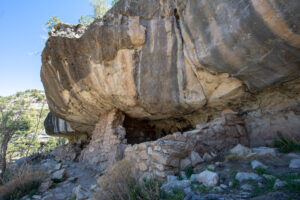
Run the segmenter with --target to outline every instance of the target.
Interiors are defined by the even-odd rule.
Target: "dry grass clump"
[[[233,153],[229,153],[229,154],[225,156],[225,160],[228,162],[231,162],[236,161],[241,159],[242,158],[238,155],[234,153],[233,155]]]
[[[170,194],[160,190],[162,182],[156,179],[145,179],[141,180],[141,177],[138,176],[132,163],[126,160],[122,160],[115,164],[113,168],[106,170],[105,175],[101,177],[98,181],[99,185],[99,189],[95,196],[96,200],[180,200],[184,199],[185,193],[180,190],[174,191]]]
[[[158,180],[151,179],[140,183],[138,178],[135,173],[134,166],[130,162],[126,160],[122,160],[115,164],[113,168],[106,171],[104,176],[102,176],[99,184],[100,188],[96,195],[96,200],[160,200],[160,184]]]
[[[20,170],[12,177],[10,181],[9,181],[3,185],[0,186],[0,200],[12,200],[19,199],[26,195],[30,195],[31,196],[35,194],[42,181],[46,178],[46,174],[44,171],[40,170],[34,170],[28,167],[25,167]]]

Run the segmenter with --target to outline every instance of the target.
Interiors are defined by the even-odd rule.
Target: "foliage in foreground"
[[[14,200],[19,199],[26,195],[33,196],[37,191],[41,183],[46,177],[46,173],[43,171],[39,170],[35,170],[25,167],[22,169],[13,176],[11,180],[5,184],[1,186],[0,187],[0,199],[3,200]]]
[[[96,197],[97,200],[163,200],[161,199],[170,200],[180,200],[184,198],[184,194],[183,191],[177,191],[172,194],[168,194],[160,190],[162,182],[156,179],[145,179],[141,181],[136,175],[133,164],[126,160],[122,160],[115,164],[113,168],[106,171],[105,175],[101,177],[101,179],[99,182],[99,186],[101,190],[97,192]]]
[[[13,111],[12,114],[16,112],[21,110],[20,105],[22,105],[22,119],[24,119],[29,126],[27,130],[19,131],[15,134],[12,135],[8,144],[7,153],[7,158],[10,162],[12,159],[41,152],[41,142],[38,136],[44,133],[44,127],[42,122],[44,121],[49,111],[48,109],[45,95],[43,91],[33,89],[31,90],[27,90],[23,92],[18,92],[14,95],[9,96],[5,97],[0,97],[0,106],[6,107],[5,112]],[[59,143],[58,138],[51,137],[47,142],[42,141],[43,145],[42,151],[49,151],[55,148]],[[0,130],[0,141],[4,135],[3,135]]]
[[[49,111],[47,107],[46,97],[43,91],[32,89],[34,90],[27,90],[23,92],[18,92],[14,95],[4,97],[0,97],[0,154],[1,177],[0,183],[7,179],[6,166],[6,161],[8,162],[26,156],[51,150],[58,146],[61,139],[52,137],[50,138],[45,137],[44,127],[42,122],[44,121]]]
[[[250,183],[254,186],[254,190],[252,194],[252,197],[255,197],[265,193],[272,192],[278,190],[289,192],[290,194],[297,193],[295,194],[300,194],[300,185],[298,181],[296,181],[300,178],[300,174],[289,172],[291,173],[280,174],[282,175],[277,175],[273,174],[273,175],[275,178],[274,179],[270,179],[264,178],[264,185],[260,187],[256,181],[250,181]],[[274,185],[275,181],[277,178],[281,180],[286,182],[287,184],[281,188],[274,189]],[[271,174],[270,171],[269,174]]]

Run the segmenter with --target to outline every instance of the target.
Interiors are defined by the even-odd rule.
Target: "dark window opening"
[[[148,141],[152,141],[158,139],[156,135],[156,132],[154,127],[150,125],[149,121],[147,120],[139,120],[126,116],[124,121],[123,125],[126,130],[126,134],[127,144],[136,144]]]
[[[127,144],[137,144],[149,141],[154,141],[160,138],[173,133],[177,131],[183,132],[192,129],[192,126],[185,123],[182,123],[185,125],[180,128],[179,127],[174,130],[175,127],[170,124],[171,127],[167,127],[167,126],[162,129],[157,128],[154,124],[153,121],[135,119],[128,116],[126,116],[122,126],[126,129],[126,134]],[[177,123],[180,124],[181,120],[176,120]]]

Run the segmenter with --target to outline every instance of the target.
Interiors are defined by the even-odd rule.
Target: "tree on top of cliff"
[[[94,12],[94,18],[100,18],[104,16],[108,9],[108,5],[105,2],[105,0],[89,0],[90,4],[93,6]]]
[[[58,16],[53,16],[55,17],[50,17],[48,21],[46,22],[46,26],[49,32],[50,31],[55,27],[53,26],[57,25],[55,24],[62,23],[62,22],[59,18]]]

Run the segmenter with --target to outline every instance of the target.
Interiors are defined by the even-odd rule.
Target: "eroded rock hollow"
[[[121,145],[108,149],[117,157],[124,149],[123,144],[133,144],[156,139],[178,131],[183,132],[199,124],[214,121],[222,111],[230,109],[237,113],[243,122],[251,145],[258,145],[270,142],[275,138],[277,132],[296,138],[300,138],[300,37],[299,32],[300,20],[299,15],[300,5],[298,0],[268,0],[234,1],[220,0],[216,1],[200,0],[121,0],[101,19],[96,19],[90,26],[58,24],[48,40],[42,55],[42,65],[41,76],[52,115],[48,119],[47,133],[56,135],[68,133],[92,138],[90,145],[99,142],[96,138],[104,137],[107,133],[102,122],[113,110],[122,113],[121,125],[125,130],[117,129],[114,141]],[[104,149],[95,154],[105,154]],[[106,155],[102,159],[111,162]],[[92,162],[100,162],[100,158]],[[81,159],[85,159],[84,152]]]

